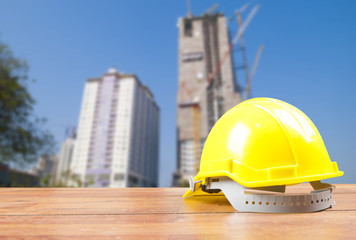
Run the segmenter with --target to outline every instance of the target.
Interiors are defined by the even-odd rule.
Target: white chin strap
[[[309,194],[294,195],[290,194],[277,195],[266,192],[256,194],[247,192],[251,190],[259,190],[273,192],[278,192],[285,193],[285,186],[275,186],[255,188],[247,188],[227,177],[217,177],[215,178],[208,178],[206,184],[202,186],[202,190],[209,193],[222,191],[233,207],[240,212],[252,212],[275,213],[293,213],[312,212],[324,210],[335,206],[335,203],[332,198],[332,193],[334,186],[326,183],[322,183],[319,181],[310,182],[314,190]],[[195,182],[192,177],[190,180],[190,189],[194,192],[197,183],[202,181]]]

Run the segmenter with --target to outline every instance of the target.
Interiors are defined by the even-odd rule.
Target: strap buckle
[[[202,182],[202,180],[196,181],[194,179],[191,175],[189,178],[189,183],[190,189],[193,193],[194,192],[197,184]]]

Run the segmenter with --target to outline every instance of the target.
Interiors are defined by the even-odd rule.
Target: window
[[[116,173],[114,176],[114,180],[117,181],[123,181],[125,177],[123,173]]]
[[[185,19],[184,22],[184,36],[188,37],[192,37],[193,31],[193,27],[192,20],[190,19]]]

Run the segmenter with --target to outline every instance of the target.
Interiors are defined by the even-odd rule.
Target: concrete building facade
[[[55,177],[58,161],[58,157],[55,155],[42,155],[38,160],[36,165],[32,167],[29,171],[29,174],[32,174],[38,176],[41,182],[40,183],[41,184],[49,185],[53,184]],[[46,184],[42,182],[45,179]]]
[[[228,110],[237,104],[241,101],[239,85],[236,82],[233,60],[231,55],[228,56],[215,76],[211,76],[230,47],[230,40],[225,16],[220,13],[215,14],[207,14],[197,17],[190,16],[178,19],[179,41],[178,53],[179,67],[178,77],[179,87],[177,99],[177,171],[174,175],[173,181],[173,185],[185,185],[189,176],[197,173],[197,164],[201,160],[196,157],[195,151],[197,147],[201,154],[205,140],[216,121]],[[194,113],[194,109],[190,103],[198,104],[200,113],[199,128],[201,144],[196,146],[194,139],[194,127],[198,127],[193,123]]]
[[[68,184],[69,179],[68,178],[70,174],[70,167],[73,154],[74,147],[75,141],[75,135],[73,132],[73,134],[67,137],[67,138],[62,145],[61,148],[58,160],[58,162],[55,177],[55,182],[59,184],[69,185]]]
[[[76,140],[71,165],[71,170],[86,186],[101,187],[117,187],[146,186],[153,187],[158,185],[159,129],[160,110],[148,88],[142,84],[136,76],[118,73],[115,69],[111,69],[100,78],[89,79],[85,86]]]

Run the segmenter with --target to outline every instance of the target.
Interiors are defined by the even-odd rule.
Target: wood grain
[[[299,214],[273,214],[237,213],[231,206],[224,196],[196,197],[185,199],[181,197],[187,189],[181,188],[123,188],[119,189],[71,188],[0,188],[0,239],[7,239],[173,239],[317,239],[356,239],[356,185],[339,184],[334,193],[336,207],[322,212]],[[309,186],[305,184],[289,187],[288,192],[305,192],[310,190]]]

